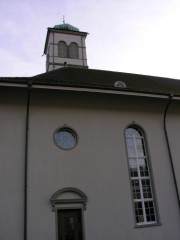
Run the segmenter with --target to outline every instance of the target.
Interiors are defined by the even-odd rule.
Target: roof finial
[[[63,24],[65,24],[65,16],[63,14]]]

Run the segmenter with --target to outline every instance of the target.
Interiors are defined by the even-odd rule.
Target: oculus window
[[[150,171],[147,152],[145,140],[144,135],[140,128],[136,126],[129,126],[125,131],[125,136],[127,151],[128,161],[130,176],[132,192],[134,207],[136,223],[138,225],[153,224],[157,224],[157,216],[155,206],[155,200],[153,194],[153,189]]]
[[[75,132],[71,129],[66,127],[65,127],[58,129],[54,134],[54,140],[56,145],[60,148],[64,150],[68,150],[72,149],[76,146],[77,142],[77,136]]]

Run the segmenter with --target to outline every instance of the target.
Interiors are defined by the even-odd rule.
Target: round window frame
[[[74,149],[77,145],[78,143],[78,136],[75,130],[70,127],[66,126],[61,126],[63,127],[57,128],[54,132],[53,137],[54,143],[59,149],[67,151]],[[65,131],[71,134],[73,137],[75,141],[75,143],[72,147],[68,148],[65,148],[59,145],[56,140],[55,136],[58,132],[62,132],[60,131]]]

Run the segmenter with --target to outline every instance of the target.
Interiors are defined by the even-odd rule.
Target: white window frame
[[[125,129],[125,135],[127,154],[128,162],[130,177],[132,193],[133,198],[136,226],[157,224],[158,222],[157,213],[155,204],[155,200],[153,190],[153,186],[152,182],[148,156],[147,151],[145,139],[143,131],[137,126],[132,125]],[[142,210],[135,207],[139,204],[142,206]],[[150,183],[147,185],[142,185],[143,182]],[[152,206],[147,207],[148,203],[151,203]],[[131,183],[138,183],[136,186]],[[129,131],[133,132],[130,134],[127,132]],[[145,167],[143,171],[143,166]],[[129,142],[128,144],[128,140],[130,140]],[[134,167],[132,167],[133,165],[134,163]],[[149,215],[148,213],[149,210]],[[143,164],[144,161],[144,165]]]

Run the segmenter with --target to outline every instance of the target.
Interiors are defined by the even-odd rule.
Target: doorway
[[[58,240],[83,240],[82,227],[82,216],[81,209],[60,209],[62,210],[58,210]]]

